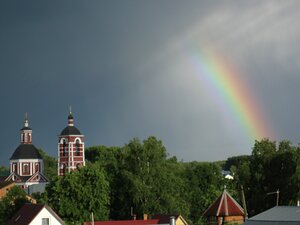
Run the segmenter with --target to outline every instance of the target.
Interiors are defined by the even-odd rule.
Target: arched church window
[[[29,172],[29,165],[28,164],[24,164],[23,168],[23,172],[24,174],[28,174]]]
[[[76,145],[76,156],[80,156],[80,144],[78,138],[76,141],[75,147]]]
[[[67,173],[66,172],[66,164],[64,164],[62,165],[63,169],[63,174]]]
[[[65,140],[63,140],[63,156],[67,156],[67,144]]]

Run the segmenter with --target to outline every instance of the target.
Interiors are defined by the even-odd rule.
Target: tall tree
[[[47,202],[63,219],[69,223],[80,223],[91,220],[90,219],[92,211],[96,220],[107,220],[109,211],[109,184],[106,179],[106,175],[103,169],[97,165],[88,165],[77,171],[72,172],[62,177],[55,177],[46,188],[47,194]]]

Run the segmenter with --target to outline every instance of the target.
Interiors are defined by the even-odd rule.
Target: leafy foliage
[[[90,165],[80,169],[79,171],[72,172],[62,177],[55,177],[46,188],[46,201],[63,219],[69,223],[81,223],[90,220],[91,211],[94,213],[95,220],[104,220],[108,219],[109,208],[109,185],[106,179],[105,171],[100,167],[96,165]]]
[[[56,176],[57,176],[57,162],[55,158],[48,155],[47,154],[46,152],[41,149],[39,149],[39,153],[40,153],[43,159],[44,165],[44,176],[45,174],[46,178],[51,179]]]
[[[14,186],[8,191],[5,197],[0,200],[0,223],[1,225],[4,224],[28,201],[26,198],[26,193],[18,186]]]

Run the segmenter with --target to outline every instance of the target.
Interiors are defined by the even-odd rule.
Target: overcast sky
[[[254,142],[232,114],[229,123],[213,96],[213,91],[203,84],[197,70],[193,67],[191,51],[195,45],[200,49],[212,48],[215,54],[222,55],[235,71],[248,90],[258,107],[255,111],[268,120],[268,138],[278,141],[285,139],[291,140],[296,146],[300,141],[300,106],[299,102],[300,92],[300,24],[300,1],[189,1],[173,0],[151,1],[142,0],[98,1],[0,1],[0,93],[1,103],[0,118],[1,122],[0,165],[9,165],[9,159],[19,144],[19,131],[23,126],[24,114],[28,112],[30,126],[33,130],[33,142],[36,147],[44,149],[48,154],[56,157],[57,147],[57,136],[67,124],[69,105],[71,105],[76,125],[86,138],[86,147],[95,145],[122,146],[136,136],[142,140],[152,135],[163,141],[170,155],[185,161],[211,161],[227,159],[227,157],[251,153]]]

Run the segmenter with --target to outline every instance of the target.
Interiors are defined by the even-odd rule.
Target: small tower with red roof
[[[74,118],[70,109],[68,117],[68,126],[63,129],[61,133],[58,137],[58,175],[63,176],[67,173],[75,170],[85,165],[84,146],[84,137],[81,133],[74,125]]]
[[[207,218],[207,224],[213,224],[220,225],[229,223],[242,224],[244,223],[245,214],[243,209],[228,192],[224,189],[223,193],[209,206],[203,214],[203,216]]]

